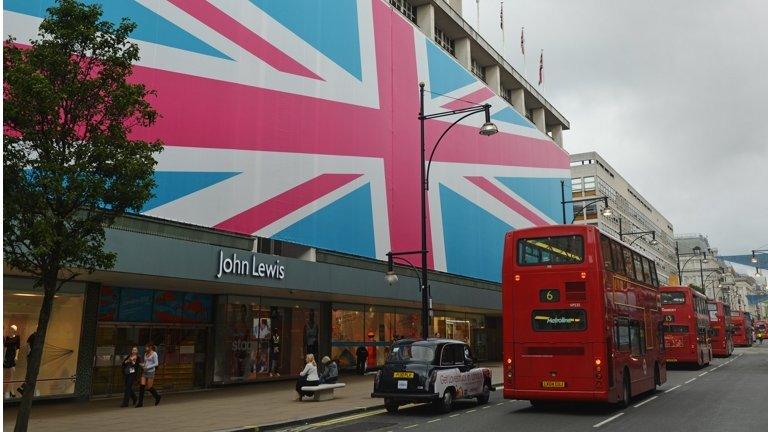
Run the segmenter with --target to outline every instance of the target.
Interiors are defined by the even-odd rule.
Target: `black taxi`
[[[462,341],[447,339],[405,339],[397,341],[391,346],[384,367],[375,375],[374,390],[371,397],[384,399],[385,406],[388,412],[395,413],[402,404],[417,402],[432,402],[440,411],[447,412],[452,409],[454,400],[476,398],[480,405],[488,402],[491,390],[493,392],[491,370],[487,368],[476,367],[470,346]]]

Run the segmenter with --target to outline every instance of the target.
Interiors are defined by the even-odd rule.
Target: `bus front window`
[[[574,264],[583,262],[584,256],[584,248],[582,235],[570,235],[568,236],[561,236],[534,238],[526,238],[518,240],[518,251],[517,256],[519,265],[540,265],[563,264]]]

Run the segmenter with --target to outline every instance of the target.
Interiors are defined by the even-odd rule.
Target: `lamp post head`
[[[754,251],[752,251],[751,262],[755,264],[758,262],[757,256],[756,255]]]
[[[657,240],[654,238],[650,241],[650,245],[655,246],[659,244],[658,240]]]
[[[488,104],[483,105],[485,117],[485,122],[480,129],[480,134],[486,136],[494,135],[498,132],[498,128],[495,124],[491,122],[490,115],[490,109],[491,105]]]
[[[706,264],[710,261],[706,258],[707,257],[703,258],[701,262],[705,264]]]
[[[390,270],[385,275],[385,279],[389,286],[396,284],[398,281],[398,277],[395,273],[394,271]]]
[[[611,208],[606,206],[603,210],[602,215],[606,217],[608,217],[612,216],[612,210]]]

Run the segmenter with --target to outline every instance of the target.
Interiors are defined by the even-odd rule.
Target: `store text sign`
[[[281,280],[285,278],[285,266],[280,264],[279,260],[272,264],[257,261],[258,255],[252,254],[250,259],[244,258],[240,258],[235,252],[230,256],[225,257],[224,252],[220,250],[218,258],[218,271],[215,278],[219,278],[227,274],[241,276],[249,276],[257,278],[267,278]]]

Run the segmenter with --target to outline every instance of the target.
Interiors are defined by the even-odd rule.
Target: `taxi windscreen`
[[[386,360],[388,362],[424,362],[428,363],[434,360],[435,352],[433,345],[425,345],[417,343],[400,343],[392,346]]]
[[[569,235],[567,236],[560,236],[533,238],[523,238],[518,240],[517,249],[517,261],[519,265],[540,265],[563,264],[573,264],[583,262],[584,256],[584,248],[582,235]]]

